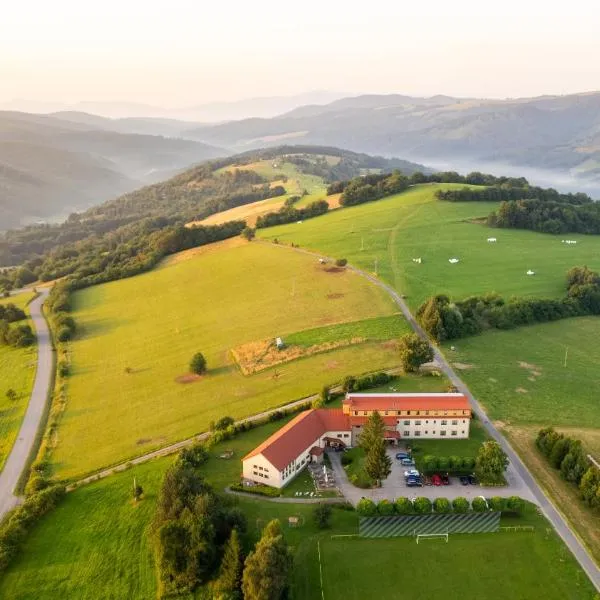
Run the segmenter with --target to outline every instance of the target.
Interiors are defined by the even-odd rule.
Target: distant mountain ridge
[[[561,178],[572,178],[572,186],[600,188],[600,91],[566,96],[548,96],[502,100],[451,97],[442,95],[426,98],[397,95],[368,95],[340,99],[326,105],[303,106],[271,119],[248,119],[216,125],[206,125],[184,132],[185,136],[238,150],[280,144],[282,140],[293,139],[294,143],[332,145],[361,152],[398,156],[423,163],[470,164],[473,170],[485,163],[487,169],[506,170],[506,166],[544,170]]]
[[[35,221],[64,218],[71,212],[81,210],[147,184],[162,180],[206,159],[227,155],[228,151],[196,141],[178,138],[116,131],[103,128],[106,120],[90,115],[77,121],[71,121],[51,116],[12,112],[0,112],[0,231]],[[153,130],[169,126],[159,122]]]

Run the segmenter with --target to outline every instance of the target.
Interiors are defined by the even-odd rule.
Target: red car
[[[442,481],[441,477],[437,474],[434,474],[431,479],[433,485],[436,486],[440,486],[442,485]]]

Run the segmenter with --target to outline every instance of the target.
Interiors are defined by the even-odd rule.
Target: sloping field
[[[209,422],[226,415],[242,417],[318,392],[322,385],[341,380],[346,375],[397,365],[397,355],[392,343],[373,341],[303,358],[247,377],[242,375],[232,360],[230,349],[249,342],[335,324],[395,314],[396,308],[384,292],[348,270],[328,272],[312,257],[256,242],[250,244],[235,240],[197,253],[176,257],[154,272],[76,292],[74,297],[75,313],[79,334],[71,346],[72,374],[68,382],[68,404],[59,427],[52,461],[59,477],[73,477],[145,452],[151,449],[207,429]],[[209,374],[189,384],[188,366],[193,353],[202,351],[208,362]]]
[[[495,229],[471,221],[486,216],[497,206],[493,203],[454,203],[438,201],[433,197],[436,190],[463,186],[430,184],[414,187],[404,193],[370,203],[344,209],[311,220],[260,230],[259,237],[269,240],[277,238],[281,243],[294,243],[330,256],[347,258],[351,263],[377,274],[407,296],[407,300],[414,309],[431,294],[446,293],[456,298],[495,291],[507,297],[514,295],[559,297],[565,294],[565,273],[572,266],[586,264],[592,268],[600,269],[600,236],[568,236],[578,241],[577,245],[561,244],[561,237],[527,231]],[[497,237],[497,243],[486,242],[489,236]],[[449,258],[459,258],[459,263],[449,264]],[[536,273],[533,277],[525,274],[530,269]],[[413,262],[417,257],[422,259],[420,264]]]
[[[35,345],[28,348],[14,348],[6,346],[0,344],[0,470],[2,469],[15,440],[30,397],[36,370],[37,350]],[[0,299],[0,304],[12,303],[21,308],[25,309],[28,301],[34,296],[30,293],[23,293],[13,297]],[[10,400],[6,394],[9,389],[15,390],[17,396],[16,400]]]

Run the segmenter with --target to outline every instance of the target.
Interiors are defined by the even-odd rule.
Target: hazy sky
[[[425,2],[328,0],[189,1],[185,0],[105,0],[93,3],[80,0],[24,0],[3,3],[0,21],[0,103],[17,98],[63,102],[124,100],[173,107],[218,100],[228,100],[267,95],[288,95],[319,88],[352,93],[371,92],[433,95],[438,93],[501,97],[600,90],[600,3],[591,0],[556,3],[561,10],[538,0],[508,0],[486,9],[487,1],[431,0]]]

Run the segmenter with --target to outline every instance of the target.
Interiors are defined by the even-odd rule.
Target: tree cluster
[[[434,356],[433,350],[428,342],[420,338],[416,333],[402,335],[399,346],[400,361],[405,372],[418,372],[420,366],[433,360]]]
[[[442,497],[436,499],[432,502],[429,498],[419,497],[412,499],[405,497],[399,497],[393,502],[382,500],[377,503],[368,498],[362,498],[358,503],[356,509],[359,516],[364,517],[423,514],[438,513],[450,513],[463,514],[469,512],[484,512],[489,510],[515,514],[521,513],[524,507],[524,501],[515,495],[507,498],[501,497],[493,497],[487,500],[477,497],[471,503],[467,498],[457,497],[451,501]]]
[[[258,217],[256,223],[256,228],[264,228],[276,225],[309,219],[326,213],[330,209],[326,200],[319,200],[309,204],[303,208],[296,208],[293,206],[284,206],[277,211],[265,214]]]
[[[374,174],[356,178],[344,184],[339,203],[343,206],[352,206],[379,199],[389,195],[399,193],[405,190],[409,187],[409,179],[398,171],[395,171],[391,174]],[[340,188],[334,186],[328,187],[328,193]]]
[[[559,470],[562,478],[578,488],[582,501],[596,512],[600,512],[600,470],[590,462],[586,455],[581,441],[559,433],[550,427],[540,430],[536,438],[536,444],[541,453],[545,456],[552,467]]]
[[[14,347],[24,347],[33,344],[35,340],[35,336],[30,326],[26,324],[11,326],[11,324],[16,323],[26,318],[25,312],[11,303],[4,305],[0,305],[0,344],[7,345]]]
[[[239,509],[234,507],[231,500],[214,492],[200,474],[198,468],[207,455],[196,449],[192,452],[182,453],[165,474],[159,495],[153,523],[154,545],[159,583],[159,593],[161,597],[186,593],[215,578],[222,557],[234,530],[246,531],[246,519]]]
[[[349,375],[345,377],[342,383],[342,391],[345,393],[357,392],[381,386],[391,381],[394,377],[382,371],[360,377]]]
[[[525,200],[534,200],[544,203],[562,203],[574,206],[580,206],[592,203],[592,199],[587,194],[581,193],[560,193],[552,188],[544,188],[527,185],[522,185],[524,180],[512,180],[500,186],[496,185],[482,188],[472,188],[466,187],[462,189],[444,190],[438,190],[435,195],[438,200],[454,202],[497,202],[501,201],[510,202]]]
[[[26,314],[25,311],[19,308],[13,303],[3,304],[5,305],[0,304],[0,320],[3,320],[9,323],[17,322],[26,318]]]
[[[447,295],[432,296],[417,309],[417,320],[430,337],[438,342],[474,335],[491,328],[507,330],[525,325],[547,322],[571,317],[600,314],[600,278],[597,273],[584,266],[572,268],[567,274],[567,295],[561,299],[511,298],[507,301],[495,293],[470,297],[462,301],[452,302]]]

